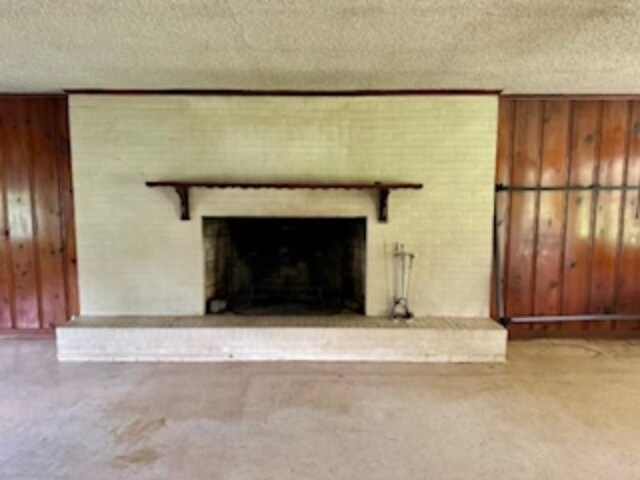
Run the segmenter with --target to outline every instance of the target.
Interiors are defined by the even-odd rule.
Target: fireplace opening
[[[203,225],[205,253],[205,297],[207,313],[231,313],[259,315],[313,314],[334,314],[344,312],[364,313],[365,297],[366,237],[366,218],[254,218],[240,217],[236,218],[205,218]]]

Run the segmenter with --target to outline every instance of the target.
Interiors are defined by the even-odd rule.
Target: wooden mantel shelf
[[[146,186],[152,188],[173,188],[176,192],[180,201],[181,220],[190,220],[189,188],[205,188],[226,189],[230,188],[249,189],[280,189],[291,190],[296,189],[319,190],[339,189],[350,190],[375,190],[378,194],[378,218],[380,222],[388,222],[388,200],[391,190],[406,189],[418,190],[424,187],[419,183],[385,183],[381,182],[365,183],[259,183],[241,182],[169,181],[147,181]]]

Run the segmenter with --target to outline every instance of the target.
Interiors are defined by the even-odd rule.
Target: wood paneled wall
[[[497,212],[506,316],[627,313],[640,313],[640,191],[584,191],[498,192]],[[524,98],[507,97],[501,100],[500,109],[496,183],[514,186],[605,185],[640,185],[640,100],[599,100]],[[626,335],[640,331],[640,321],[571,322],[552,324],[511,324],[510,331],[513,336],[567,335],[590,336]]]
[[[78,312],[77,280],[68,121],[67,100],[63,97],[44,97],[0,96],[0,226],[2,234],[0,238],[0,330],[43,330],[62,323]]]

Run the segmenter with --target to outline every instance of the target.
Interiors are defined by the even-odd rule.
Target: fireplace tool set
[[[414,315],[409,308],[408,299],[412,272],[415,255],[405,250],[404,244],[396,243],[393,256],[394,260],[394,275],[395,289],[394,302],[391,314],[392,320],[403,320],[408,321],[412,319]]]

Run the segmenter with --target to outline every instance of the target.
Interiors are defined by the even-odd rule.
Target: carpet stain
[[[156,450],[149,448],[141,448],[128,453],[116,456],[111,463],[118,468],[126,468],[130,466],[143,466],[148,465],[156,461],[160,458],[160,454]]]
[[[117,443],[135,444],[166,426],[166,418],[158,418],[153,420],[137,419],[120,429],[115,429],[111,431]]]

